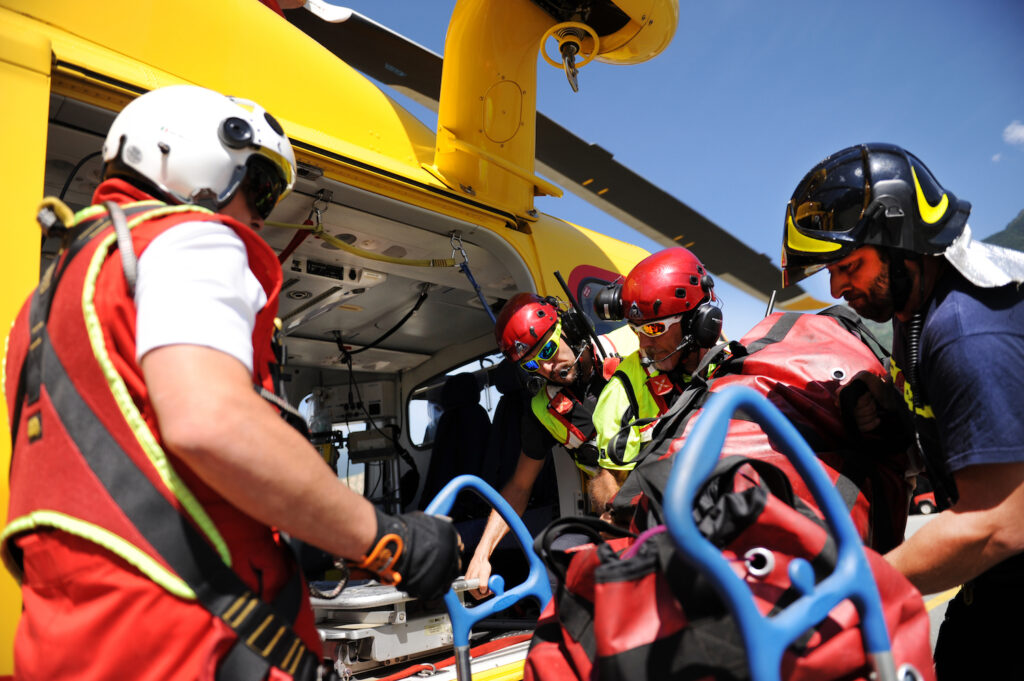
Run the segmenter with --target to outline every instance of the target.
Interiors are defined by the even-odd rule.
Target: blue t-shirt
[[[1014,284],[988,289],[975,286],[950,267],[940,279],[929,303],[922,333],[919,374],[927,402],[933,411],[942,453],[951,473],[972,465],[1024,461],[1024,411],[1020,402],[1024,397],[1024,292]],[[897,322],[893,358],[905,371],[906,361],[900,339],[906,331],[906,325]]]

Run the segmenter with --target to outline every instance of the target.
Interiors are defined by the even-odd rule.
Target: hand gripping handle
[[[710,579],[736,618],[744,640],[752,677],[757,681],[779,680],[783,651],[806,630],[822,621],[835,606],[849,597],[860,612],[864,645],[880,681],[896,681],[896,674],[879,594],[856,530],[841,499],[809,446],[790,422],[765,397],[749,388],[735,385],[711,396],[678,455],[669,478],[664,506],[667,527],[682,557]],[[718,461],[732,415],[741,409],[761,426],[773,442],[793,463],[807,483],[838,543],[838,557],[835,570],[816,586],[810,563],[798,558],[790,562],[789,577],[802,596],[773,617],[762,617],[746,584],[734,573],[718,549],[700,533],[691,516],[695,495]]]
[[[533,539],[519,516],[500,494],[480,478],[470,475],[461,475],[451,480],[426,507],[426,514],[445,515],[450,511],[457,495],[467,489],[473,490],[486,500],[499,514],[509,526],[529,562],[529,574],[523,582],[506,591],[503,578],[493,575],[487,584],[496,597],[472,607],[462,604],[453,589],[448,590],[444,598],[452,624],[454,642],[457,652],[461,646],[468,652],[470,630],[475,623],[495,613],[505,609],[527,596],[532,596],[538,600],[542,609],[547,605],[552,595],[545,566],[533,549]]]

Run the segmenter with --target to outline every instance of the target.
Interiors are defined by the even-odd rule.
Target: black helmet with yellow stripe
[[[930,255],[941,253],[963,232],[970,209],[970,203],[960,200],[941,186],[920,159],[897,145],[873,143],[848,147],[824,159],[801,180],[787,206],[782,254],[783,287],[794,283],[841,259],[860,246],[871,245]]]

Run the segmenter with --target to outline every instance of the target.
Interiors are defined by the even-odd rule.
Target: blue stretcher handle
[[[451,480],[426,507],[426,514],[445,515],[449,513],[458,494],[467,489],[477,492],[495,509],[508,525],[515,536],[529,563],[529,572],[525,581],[505,591],[503,578],[493,574],[487,584],[496,597],[471,607],[461,603],[454,590],[449,589],[444,598],[451,621],[457,659],[461,649],[465,651],[465,657],[468,662],[469,633],[475,623],[495,613],[505,609],[527,596],[532,596],[538,600],[543,610],[552,597],[545,565],[533,550],[533,539],[520,517],[500,494],[480,478],[470,475],[461,475]],[[459,678],[469,680],[460,671]]]
[[[667,527],[681,555],[711,580],[720,596],[726,601],[737,621],[744,640],[752,677],[756,681],[778,680],[784,650],[806,630],[822,621],[835,606],[849,597],[860,613],[864,647],[881,681],[897,679],[880,598],[858,534],[846,508],[818,460],[794,426],[764,396],[747,387],[734,386],[712,395],[682,448],[670,474],[664,506]],[[735,574],[721,552],[699,532],[692,515],[695,495],[718,461],[732,415],[741,409],[761,426],[775,444],[790,459],[807,483],[838,543],[838,557],[835,570],[816,586],[810,562],[797,557],[789,565],[790,580],[802,595],[789,606],[771,618],[762,616],[746,583]]]

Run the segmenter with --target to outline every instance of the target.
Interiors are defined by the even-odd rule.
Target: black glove
[[[461,569],[459,536],[450,520],[417,512],[392,516],[376,510],[378,528],[370,556],[380,552],[376,550],[382,547],[400,555],[387,567],[402,576],[397,587],[416,597],[432,600],[441,597],[449,588]],[[385,539],[388,534],[397,535],[401,543],[401,553],[393,549],[395,541]],[[364,563],[365,567],[372,570],[373,566]],[[383,578],[388,579],[388,574],[381,574]]]
[[[877,452],[883,454],[905,451],[914,441],[914,426],[910,413],[901,402],[900,397],[891,384],[869,372],[861,371],[839,393],[839,406],[843,423],[848,435],[859,445],[871,444],[872,448],[881,447]]]

